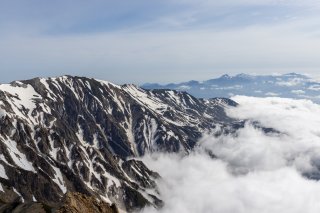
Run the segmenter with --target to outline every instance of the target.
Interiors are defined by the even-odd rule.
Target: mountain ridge
[[[149,89],[174,89],[180,91],[186,91],[190,94],[198,98],[203,98],[222,97],[229,98],[235,95],[241,95],[259,97],[279,97],[301,99],[309,99],[320,104],[320,98],[319,94],[320,88],[320,82],[317,81],[306,75],[295,73],[290,73],[279,75],[251,75],[242,73],[232,76],[225,74],[220,77],[211,79],[204,81],[190,81],[178,83],[172,83],[163,85],[155,83],[156,84],[149,83],[141,85],[142,88]]]
[[[68,192],[77,192],[89,196],[93,196],[108,203],[115,203],[119,209],[130,211],[149,205],[159,208],[163,205],[155,180],[160,178],[159,174],[150,170],[140,161],[131,158],[142,156],[146,153],[155,152],[175,152],[186,154],[190,152],[204,133],[213,129],[217,126],[221,127],[222,135],[242,126],[242,122],[229,118],[224,111],[225,107],[231,107],[237,104],[229,99],[218,98],[208,100],[198,99],[185,92],[170,90],[145,90],[134,85],[130,84],[119,86],[106,81],[97,80],[83,77],[62,76],[55,78],[37,78],[0,85],[0,202],[9,203],[19,198],[24,202],[32,202],[36,201],[52,207],[58,207],[63,203],[64,195]]]

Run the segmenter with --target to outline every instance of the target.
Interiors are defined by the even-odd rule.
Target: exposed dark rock
[[[156,186],[156,179],[161,177],[156,173],[151,171],[142,162],[130,158],[142,156],[146,153],[159,151],[166,152],[179,152],[185,154],[189,153],[196,145],[203,132],[209,132],[218,125],[222,127],[221,134],[230,132],[244,124],[227,117],[224,111],[226,106],[231,107],[237,104],[227,99],[213,99],[207,100],[197,99],[186,93],[169,90],[144,90],[133,85],[118,86],[111,83],[80,77],[62,76],[64,77],[43,79],[38,78],[26,81],[14,82],[9,86],[0,86],[0,200],[4,205],[0,208],[7,209],[22,209],[26,211],[31,208],[39,209],[47,207],[56,208],[60,206],[67,192],[78,192],[82,195],[68,194],[70,202],[79,202],[78,198],[94,197],[101,201],[105,200],[111,203],[116,203],[119,208],[130,211],[149,205],[159,208],[163,205]]]

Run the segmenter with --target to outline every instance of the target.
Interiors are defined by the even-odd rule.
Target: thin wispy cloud
[[[0,9],[0,40],[1,72],[11,72],[12,76],[6,76],[1,80],[4,82],[12,80],[37,76],[49,76],[65,74],[93,76],[121,83],[167,82],[169,78],[159,77],[170,75],[171,81],[203,80],[227,73],[303,72],[317,75],[320,63],[317,57],[319,48],[319,5],[316,1],[242,1],[238,0],[222,1],[191,1],[187,0],[161,1],[98,1],[46,1],[33,0],[29,1],[4,1]]]

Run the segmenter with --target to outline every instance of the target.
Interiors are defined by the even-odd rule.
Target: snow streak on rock
[[[225,107],[236,104],[232,101],[225,99],[198,100],[186,93],[168,90],[144,90],[133,85],[118,86],[108,82],[85,78],[66,76],[55,78],[38,78],[26,81],[14,82],[10,84],[0,85],[0,196],[11,193],[27,202],[36,200],[50,206],[58,205],[67,191],[77,192],[95,196],[110,203],[114,202],[122,209],[130,211],[148,205],[158,208],[162,206],[155,180],[160,177],[157,173],[150,171],[142,162],[131,158],[158,151],[173,152],[187,154],[194,148],[204,132],[209,132],[218,126],[227,132],[242,124],[236,120],[228,118],[224,111]]]

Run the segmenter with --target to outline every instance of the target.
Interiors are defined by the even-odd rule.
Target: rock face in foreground
[[[120,213],[115,205],[115,204],[110,205],[104,201],[98,200],[94,197],[85,195],[80,193],[75,193],[77,192],[72,193],[68,192],[65,196],[63,205],[61,207],[55,208],[50,207],[42,203],[36,202],[27,202],[22,203],[20,199],[17,200],[11,203],[6,204],[2,204],[0,208],[0,212],[17,213],[49,213],[53,212],[58,213]]]
[[[66,197],[65,204],[56,211],[56,213],[118,213],[118,211],[115,205],[114,204],[110,206],[110,205],[102,201],[100,201],[93,197],[86,196],[82,194],[78,193],[67,193]]]
[[[150,171],[142,162],[131,158],[155,151],[188,153],[196,144],[203,132],[209,131],[218,126],[227,132],[237,127],[238,123],[225,115],[224,108],[236,104],[229,99],[217,99],[205,100],[197,99],[184,92],[180,92],[169,90],[144,90],[133,85],[118,86],[108,82],[85,78],[67,76],[44,79],[38,78],[26,81],[17,81],[10,84],[0,85],[0,203],[13,203],[18,198],[25,204],[38,202],[49,208],[58,208],[62,203],[67,192],[78,192],[87,196],[91,196],[108,203],[116,203],[119,209],[130,211],[149,205],[160,208],[163,204],[159,197],[155,180],[159,178],[159,174]]]

